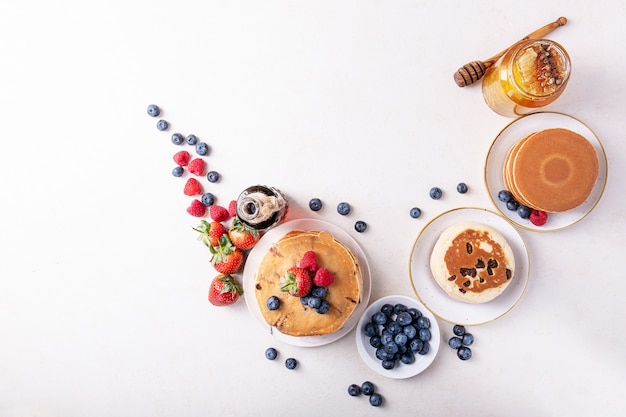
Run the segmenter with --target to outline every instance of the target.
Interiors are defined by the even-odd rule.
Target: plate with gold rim
[[[538,112],[520,117],[507,125],[495,138],[487,154],[484,171],[485,184],[490,198],[500,213],[513,224],[524,229],[544,232],[561,230],[578,222],[588,215],[595,207],[603,194],[607,182],[608,166],[607,157],[603,146],[596,134],[584,123],[575,117],[563,113],[553,112]],[[506,203],[501,202],[498,198],[498,193],[505,188],[503,176],[504,163],[509,149],[522,138],[532,133],[549,128],[564,128],[575,132],[583,136],[591,143],[595,150],[598,158],[598,177],[590,195],[580,206],[562,213],[548,213],[548,219],[545,225],[539,226],[533,225],[530,220],[521,218],[516,211],[507,210]]]
[[[526,290],[529,279],[529,256],[527,247],[523,238],[518,230],[502,216],[492,211],[486,209],[469,207],[451,210],[443,213],[431,220],[420,232],[413,245],[409,261],[409,272],[412,286],[420,302],[436,316],[452,324],[473,325],[483,324],[495,320],[504,315],[516,306]],[[430,258],[433,248],[441,233],[450,226],[461,221],[474,221],[483,223],[493,227],[503,235],[512,249],[515,259],[515,268],[513,280],[499,296],[489,302],[478,304],[468,303],[454,299],[444,292],[435,281],[430,270]]]
[[[338,226],[318,219],[295,219],[283,223],[265,232],[257,244],[252,248],[247,257],[243,272],[243,279],[244,299],[251,314],[260,325],[278,340],[294,346],[309,347],[321,346],[337,341],[350,332],[356,325],[360,317],[367,308],[371,291],[371,280],[370,269],[364,252],[355,239]],[[318,336],[293,336],[285,334],[266,322],[261,312],[260,307],[255,296],[255,275],[263,258],[273,245],[286,234],[295,230],[312,230],[329,232],[355,255],[360,265],[363,282],[361,297],[357,306],[351,315],[341,328],[331,334]]]

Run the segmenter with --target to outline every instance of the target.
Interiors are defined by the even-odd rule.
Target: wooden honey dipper
[[[459,87],[464,87],[473,84],[481,79],[484,75],[487,69],[492,66],[495,62],[507,52],[509,48],[508,48],[484,61],[473,61],[461,67],[458,71],[454,73],[454,80]],[[564,17],[559,17],[557,20],[542,27],[531,33],[519,41],[531,39],[541,39],[559,27],[563,26],[567,23],[567,19]]]

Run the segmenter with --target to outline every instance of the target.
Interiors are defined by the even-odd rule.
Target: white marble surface
[[[296,415],[617,416],[623,413],[625,357],[623,261],[625,227],[624,56],[621,50],[624,3],[616,0],[441,2],[415,0],[381,1],[65,1],[47,1],[4,2],[0,7],[0,196],[0,416],[201,416]],[[477,87],[459,89],[451,74],[466,61],[485,59],[560,15],[570,22],[548,37],[563,44],[573,59],[573,76],[563,96],[550,108],[583,119],[602,140],[609,158],[609,181],[599,206],[579,224],[557,233],[522,232],[530,251],[531,279],[519,305],[498,321],[470,328],[476,337],[473,359],[462,363],[445,344],[452,326],[441,321],[443,347],[434,363],[422,374],[406,380],[385,379],[369,369],[357,354],[354,331],[331,345],[306,349],[277,342],[252,319],[243,301],[229,308],[212,307],[205,296],[212,275],[207,252],[195,239],[196,220],[184,211],[190,199],[182,194],[183,181],[170,175],[174,146],[168,141],[171,132],[194,133],[212,146],[208,164],[224,175],[213,191],[225,203],[250,184],[271,184],[288,193],[291,204],[290,218],[315,217],[334,223],[350,233],[366,251],[373,274],[372,301],[389,294],[413,295],[407,271],[412,242],[428,221],[444,211],[465,206],[493,208],[483,181],[484,160],[491,141],[510,120],[488,110]],[[387,401],[380,410],[347,395],[347,385],[372,380]],[[262,353],[270,344],[301,362],[296,372],[265,359]],[[158,132],[145,107],[158,103],[173,127],[168,133]],[[355,207],[349,217],[340,217],[332,207],[343,199]],[[305,205],[315,195],[327,204],[322,212],[313,215]],[[436,184],[444,190],[444,199],[429,200],[428,189]],[[351,227],[358,218],[370,224],[366,233],[358,234]],[[468,183],[470,192],[461,196],[454,189],[459,180]],[[407,213],[415,204],[424,210],[417,221]]]

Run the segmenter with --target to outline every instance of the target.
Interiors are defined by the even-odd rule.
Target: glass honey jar
[[[544,39],[532,40],[527,39],[519,42],[512,46],[495,64],[488,68],[483,79],[482,86],[483,97],[488,106],[497,113],[509,117],[515,117],[533,112],[554,102],[563,92],[570,77],[571,69],[571,64],[569,56],[564,48],[556,42]]]

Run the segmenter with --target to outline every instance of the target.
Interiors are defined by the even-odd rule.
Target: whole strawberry
[[[213,254],[211,262],[217,271],[223,274],[233,274],[239,270],[243,263],[243,253],[240,249],[233,245],[227,233],[220,237],[218,246],[216,247],[210,246],[209,248]]]
[[[300,297],[306,296],[311,291],[313,283],[308,271],[306,269],[298,267],[293,267],[288,269],[280,281],[281,285],[281,291],[288,292],[293,296]]]
[[[200,225],[192,229],[200,233],[197,239],[201,241],[208,247],[219,246],[219,240],[221,236],[227,233],[227,229],[222,223],[216,222],[209,222],[205,220],[202,220]]]
[[[257,230],[251,229],[246,226],[236,217],[235,217],[232,222],[228,232],[231,241],[234,245],[242,250],[247,250],[252,248],[258,242],[260,238],[260,234]]]
[[[235,303],[243,292],[242,288],[235,278],[230,275],[220,274],[213,279],[210,285],[208,296],[209,302],[216,306],[226,306]]]

